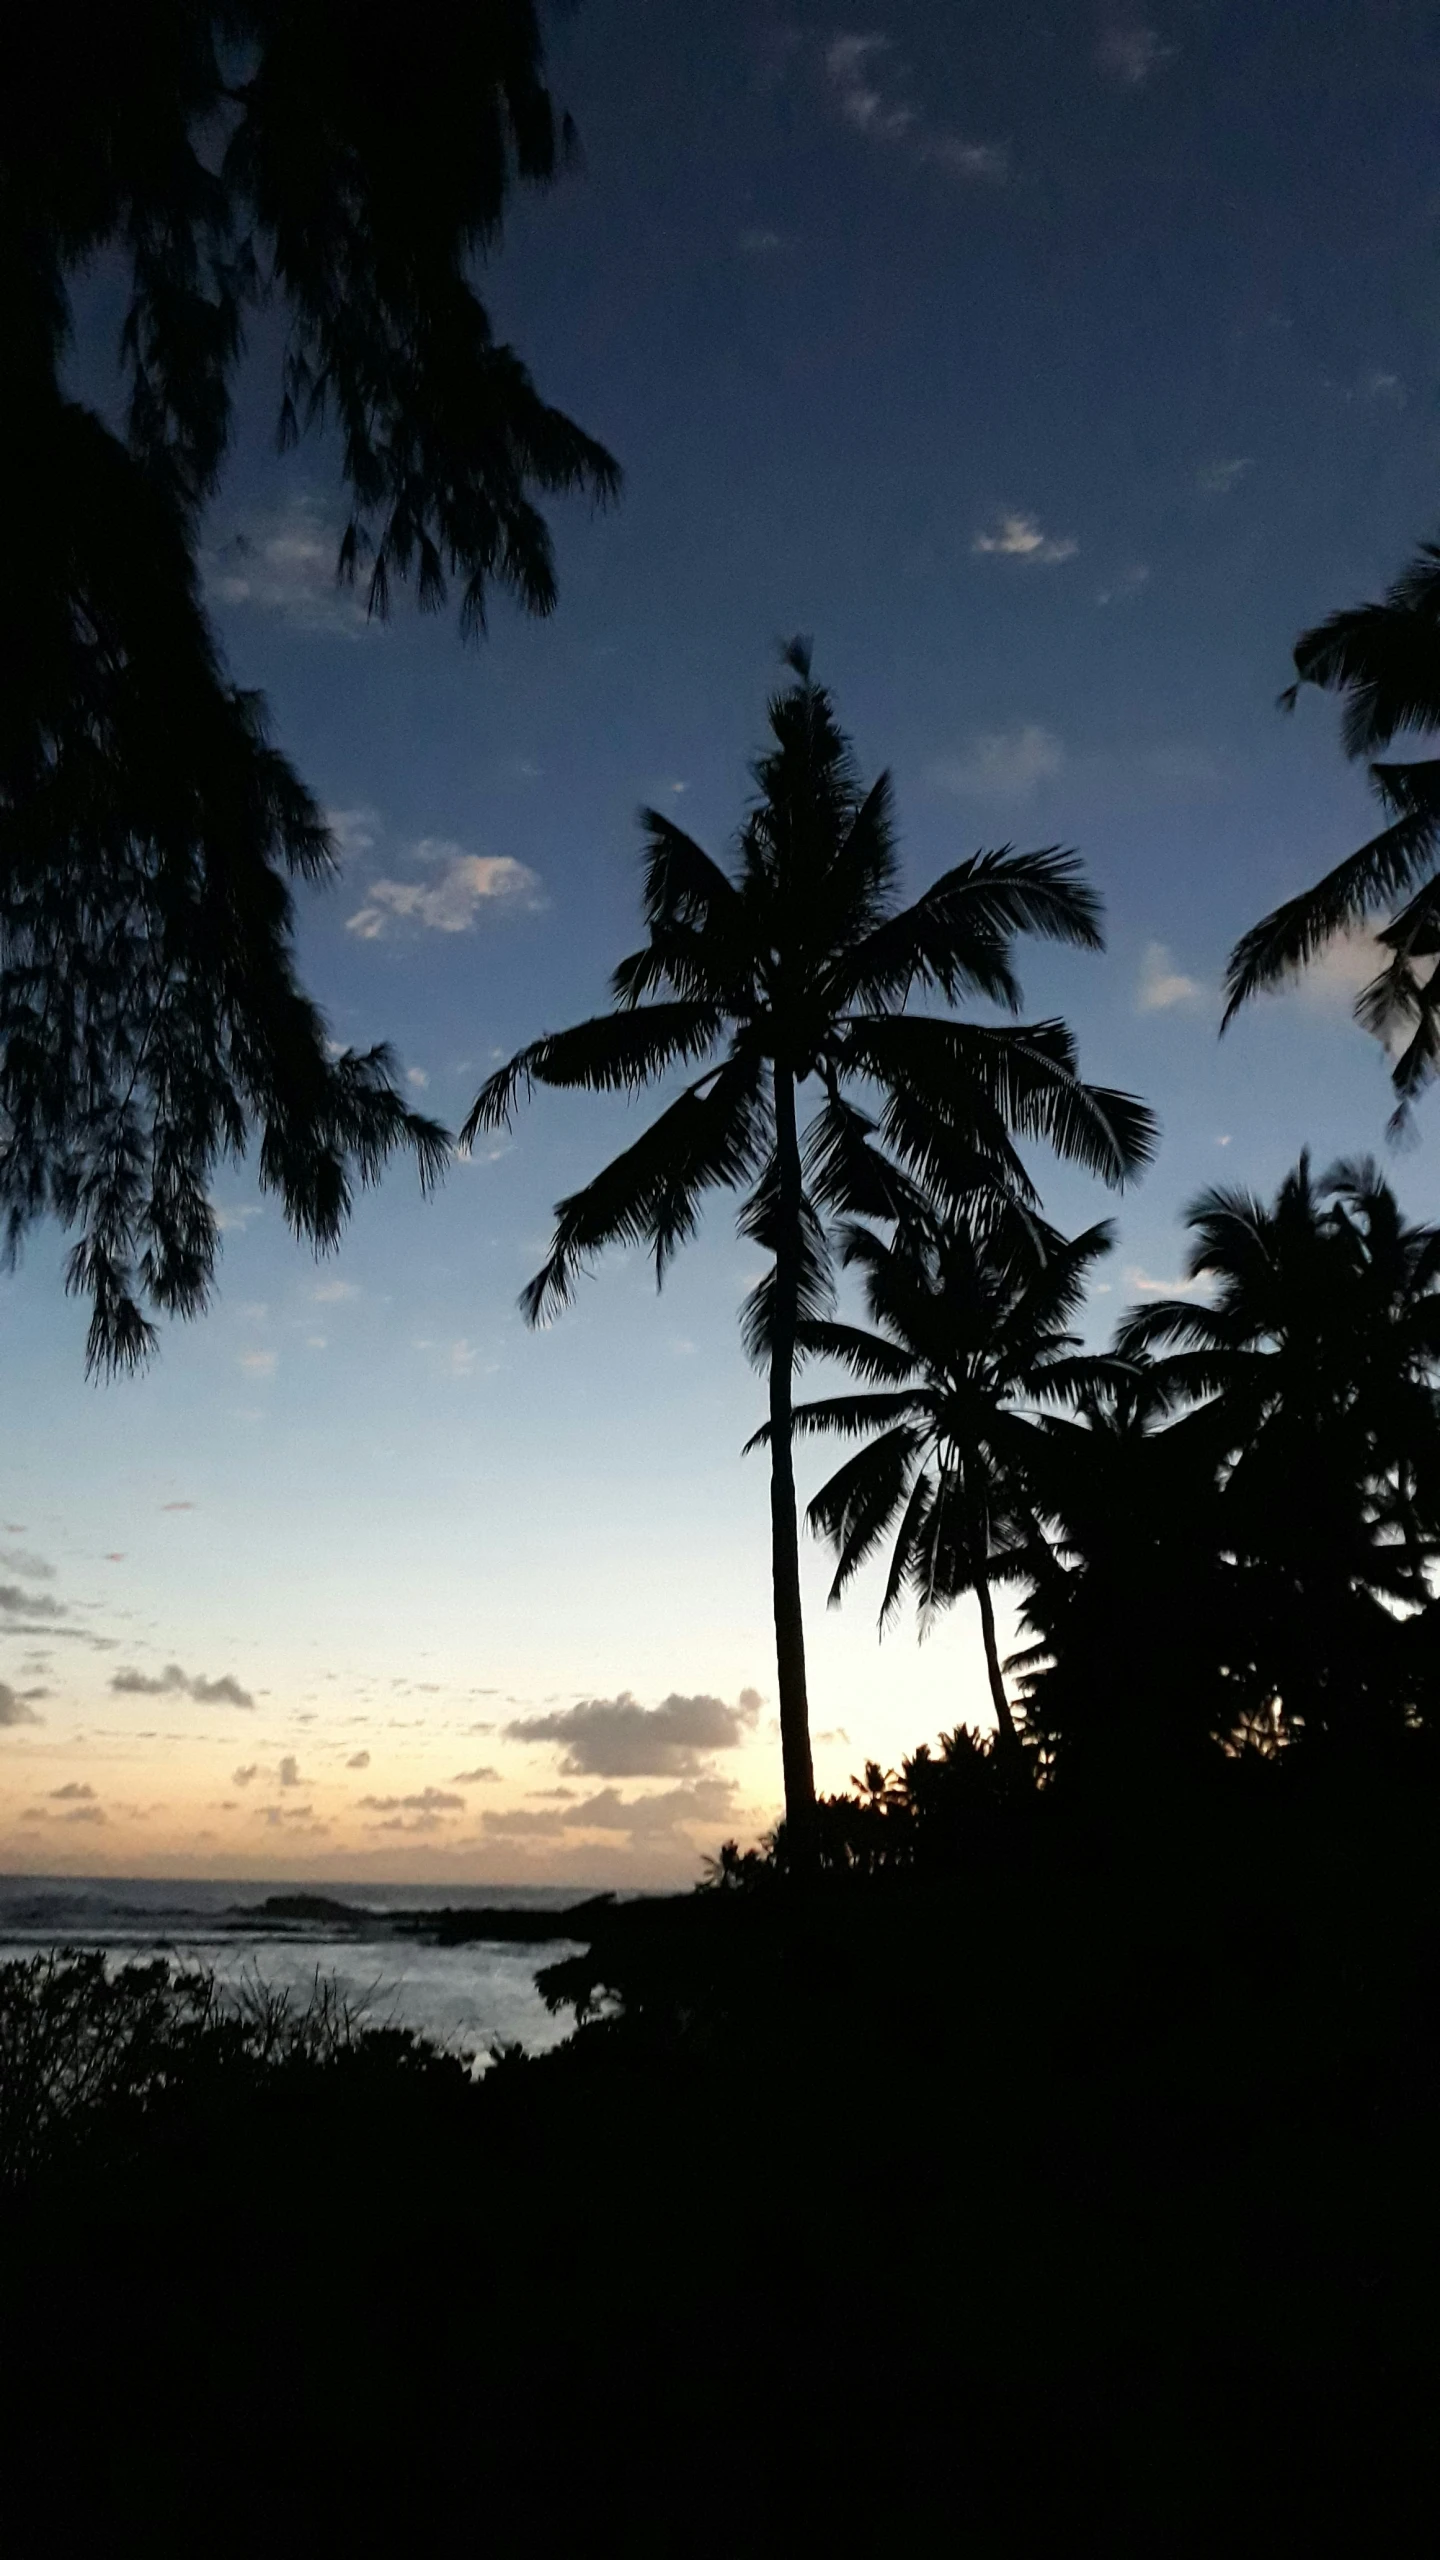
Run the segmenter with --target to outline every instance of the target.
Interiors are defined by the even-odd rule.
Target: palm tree
[[[768,1371],[773,1585],[786,1817],[792,1852],[808,1858],[814,1810],[792,1449],[793,1378],[799,1329],[832,1303],[825,1211],[894,1217],[909,1189],[875,1143],[878,1134],[906,1170],[944,1189],[1003,1183],[1031,1196],[1014,1137],[1035,1136],[1115,1184],[1139,1169],[1153,1148],[1154,1122],[1135,1098],[1082,1084],[1068,1027],[1055,1020],[1014,1028],[906,1012],[915,987],[1019,1010],[1011,944],[1024,930],[1091,949],[1100,947],[1099,907],[1070,852],[977,853],[901,910],[889,775],[864,788],[828,692],[812,680],[808,645],[795,641],[784,654],[793,678],[768,704],[772,742],[753,767],[758,793],[742,826],[733,874],[658,811],[643,812],[645,944],[613,973],[614,1010],[525,1047],[480,1091],[461,1138],[510,1123],[519,1096],[535,1085],[633,1093],[678,1067],[702,1064],[641,1137],[581,1190],[558,1204],[552,1251],[520,1301],[532,1324],[567,1304],[587,1257],[614,1242],[646,1242],[660,1280],[712,1188],[741,1190],[740,1228],[773,1258],[741,1314],[746,1349]],[[802,1132],[800,1094],[815,1090],[815,1107]],[[877,1101],[878,1119],[853,1098],[857,1086]]]
[[[1230,955],[1225,1025],[1252,995],[1297,973],[1339,934],[1378,916],[1388,918],[1376,937],[1388,959],[1356,1000],[1356,1019],[1398,1052],[1391,1072],[1397,1107],[1391,1127],[1403,1126],[1411,1105],[1440,1067],[1440,758],[1370,764],[1370,777],[1390,823],[1308,890],[1274,910],[1244,936]],[[1432,732],[1440,727],[1440,545],[1426,544],[1381,601],[1335,613],[1300,637],[1294,653],[1298,681],[1281,699],[1292,706],[1303,683],[1339,693],[1345,700],[1343,739],[1348,756],[1372,758],[1405,730]]]
[[[981,1194],[963,1214],[907,1214],[888,1243],[854,1223],[841,1236],[842,1259],[862,1272],[872,1330],[821,1319],[801,1327],[802,1348],[838,1360],[866,1384],[864,1392],[821,1398],[795,1407],[796,1429],[864,1435],[864,1446],[838,1470],[809,1505],[809,1524],[829,1540],[838,1560],[829,1600],[837,1605],[856,1571],[888,1537],[894,1541],[880,1618],[882,1630],[908,1590],[919,1602],[923,1626],[933,1609],[974,1590],[1000,1747],[1012,1762],[1020,1743],[998,1652],[991,1586],[1011,1573],[1030,1498],[1035,1432],[1028,1408],[1078,1400],[1108,1364],[1082,1358],[1069,1327],[1092,1266],[1111,1246],[1111,1229],[1100,1224],[1069,1242],[1016,1204]]]
[[[1224,1543],[1243,1569],[1268,1578],[1270,1615],[1286,1721],[1322,1728],[1353,1719],[1362,1698],[1408,1677],[1412,1648],[1399,1644],[1394,1630],[1431,1601],[1430,1575],[1440,1544],[1440,1228],[1408,1226],[1389,1187],[1369,1160],[1342,1164],[1317,1185],[1304,1156],[1269,1207],[1239,1190],[1207,1190],[1186,1213],[1195,1236],[1188,1269],[1214,1284],[1213,1302],[1161,1301],[1130,1316],[1119,1337],[1122,1354],[1156,1358],[1156,1374],[1172,1398],[1189,1398],[1215,1435],[1223,1487]]]

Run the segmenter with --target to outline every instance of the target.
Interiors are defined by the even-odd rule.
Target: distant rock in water
[[[276,1922],[313,1922],[353,1927],[368,1924],[374,1915],[326,1896],[306,1893],[271,1895],[254,1909],[247,1909],[241,1916],[248,1920],[266,1925]]]

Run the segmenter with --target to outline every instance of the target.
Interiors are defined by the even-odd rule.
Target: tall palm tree
[[[856,1571],[888,1537],[894,1539],[880,1619],[882,1629],[910,1591],[923,1615],[973,1589],[1001,1750],[1013,1757],[1020,1745],[997,1645],[992,1585],[1012,1574],[1032,1491],[1035,1407],[1076,1402],[1110,1364],[1079,1357],[1078,1339],[1069,1329],[1093,1264],[1111,1248],[1111,1228],[1101,1224],[1068,1241],[1012,1202],[981,1194],[959,1214],[907,1214],[890,1242],[853,1223],[841,1236],[842,1259],[862,1272],[872,1329],[813,1319],[800,1331],[803,1349],[838,1360],[865,1384],[864,1391],[812,1400],[794,1408],[795,1428],[865,1436],[862,1448],[839,1469],[809,1505],[809,1523],[830,1541],[838,1561],[829,1599],[837,1604]]]
[[[1264,917],[1235,947],[1228,964],[1226,1025],[1252,995],[1297,973],[1341,933],[1378,916],[1387,919],[1375,938],[1389,957],[1355,1002],[1357,1020],[1397,1051],[1391,1077],[1398,1104],[1391,1127],[1402,1126],[1415,1099],[1440,1068],[1440,758],[1370,763],[1370,776],[1389,823],[1307,890]],[[1292,707],[1301,685],[1316,685],[1344,697],[1344,749],[1354,759],[1375,757],[1406,730],[1432,734],[1440,725],[1440,545],[1426,544],[1381,601],[1338,612],[1302,635],[1293,651],[1298,680],[1281,699]]]
[[[1214,1285],[1212,1302],[1161,1301],[1131,1315],[1119,1336],[1121,1353],[1152,1358],[1171,1396],[1189,1398],[1216,1434],[1224,1494],[1224,1543],[1243,1568],[1270,1577],[1286,1717],[1321,1727],[1353,1716],[1359,1692],[1387,1683],[1391,1662],[1410,1658],[1394,1641],[1395,1616],[1427,1608],[1440,1534],[1440,1229],[1408,1225],[1389,1187],[1369,1160],[1339,1165],[1318,1184],[1304,1156],[1269,1206],[1239,1190],[1207,1190],[1187,1213],[1195,1237],[1188,1268]]]
[[[700,1066],[640,1138],[584,1188],[558,1204],[552,1251],[520,1302],[532,1323],[565,1306],[587,1257],[613,1242],[646,1242],[660,1281],[712,1188],[741,1191],[740,1229],[768,1250],[773,1263],[741,1314],[747,1350],[768,1369],[773,1583],[786,1818],[793,1851],[809,1856],[814,1810],[792,1451],[793,1376],[799,1326],[831,1305],[825,1212],[893,1217],[906,1187],[875,1141],[940,1190],[1000,1182],[1031,1196],[1014,1138],[1036,1136],[1116,1184],[1148,1159],[1155,1128],[1137,1100],[1080,1082],[1071,1032],[1057,1019],[1020,1027],[908,1013],[915,988],[1019,1010],[1011,946],[1022,931],[1092,949],[1100,946],[1099,907],[1070,852],[995,850],[965,859],[902,910],[888,775],[864,788],[828,691],[813,681],[807,644],[794,642],[784,654],[793,679],[769,703],[770,744],[753,767],[758,793],[740,829],[737,868],[727,871],[660,812],[643,812],[645,944],[613,973],[614,1010],[525,1047],[480,1091],[462,1136],[509,1124],[519,1097],[534,1085],[635,1092],[678,1068]]]

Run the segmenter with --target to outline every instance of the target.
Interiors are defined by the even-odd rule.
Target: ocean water
[[[392,1914],[448,1907],[560,1910],[582,1898],[573,1888],[355,1885],[0,1877],[0,1963],[51,1948],[102,1948],[113,1966],[158,1956],[211,1970],[223,1984],[259,1983],[306,1998],[318,1976],[330,1978],[371,2023],[413,2027],[482,2065],[498,2042],[519,2042],[529,2051],[547,2050],[571,2031],[571,2014],[550,2015],[535,1985],[536,1970],[575,1950],[571,1941],[549,1940],[533,1946],[479,1942],[450,1949],[393,1933]],[[268,1897],[310,1892],[345,1906],[357,1917],[342,1924],[320,1920],[276,1920],[261,1909]]]

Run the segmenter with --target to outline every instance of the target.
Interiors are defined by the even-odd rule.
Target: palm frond
[[[907,1495],[920,1442],[914,1427],[900,1422],[869,1443],[840,1467],[807,1507],[807,1522],[813,1531],[827,1539],[837,1554],[837,1568],[829,1596],[832,1605],[838,1604],[849,1581],[882,1540]]]
[[[744,1059],[727,1061],[714,1077],[686,1090],[638,1140],[580,1191],[557,1204],[555,1234],[549,1259],[523,1291],[520,1303],[528,1321],[534,1325],[569,1302],[585,1259],[612,1243],[649,1243],[654,1250],[658,1283],[677,1246],[695,1232],[701,1199],[708,1189],[737,1184],[752,1168],[765,1136],[756,1065]]]
[[[1345,752],[1356,759],[1383,747],[1401,729],[1433,730],[1440,726],[1440,547],[1427,543],[1381,601],[1335,612],[1301,636],[1293,653],[1299,682],[1347,695],[1344,729]]]
[[[1019,854],[1008,846],[977,854],[949,870],[902,913],[879,924],[850,957],[846,972],[851,1002],[877,1006],[901,1003],[914,985],[932,986],[952,1001],[970,993],[1019,1011],[1020,992],[1009,954],[1015,936],[1025,932],[1091,949],[1103,948],[1100,900],[1084,879],[1076,853],[1056,846]]]
[[[511,1125],[518,1100],[537,1084],[596,1092],[635,1091],[674,1065],[703,1057],[714,1045],[723,1027],[723,1016],[717,1005],[692,1002],[657,1003],[640,1010],[602,1015],[530,1044],[485,1083],[462,1128],[461,1143],[469,1146],[481,1132]]]

